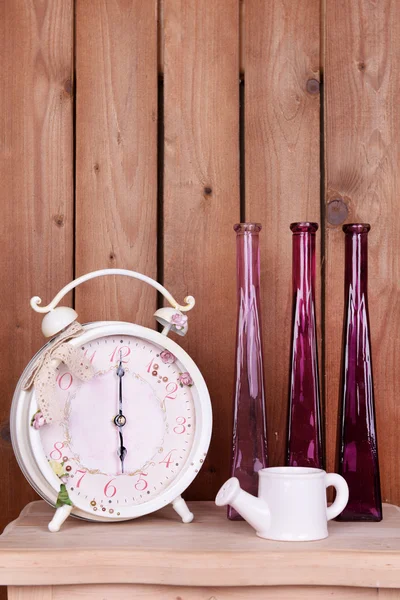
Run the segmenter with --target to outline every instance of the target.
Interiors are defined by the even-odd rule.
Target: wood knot
[[[63,227],[64,225],[64,215],[62,214],[57,214],[55,215],[54,215],[53,219],[55,223],[58,227]]]
[[[364,62],[362,61],[357,64],[357,67],[359,71],[364,71],[366,68],[366,66]]]
[[[109,257],[110,260],[115,260],[116,256],[114,252],[110,252]]]
[[[100,171],[100,167],[98,163],[95,163],[93,168],[96,174]]]
[[[347,204],[341,198],[337,198],[330,201],[327,206],[327,218],[328,222],[332,225],[339,225],[343,224],[346,220],[349,212]]]
[[[73,92],[73,88],[72,81],[69,77],[64,83],[64,92],[70,96],[71,96]]]
[[[8,420],[1,423],[0,428],[0,439],[8,444],[12,442],[11,441],[10,424]]]
[[[208,187],[204,187],[204,194],[207,195],[211,195],[212,193],[212,188],[207,186]]]
[[[320,82],[316,79],[309,79],[306,84],[306,88],[308,93],[313,94],[318,94],[320,90]]]

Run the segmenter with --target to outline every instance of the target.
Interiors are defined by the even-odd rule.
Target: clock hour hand
[[[127,450],[124,445],[123,438],[122,429],[126,422],[126,418],[123,414],[122,382],[122,378],[125,374],[122,362],[122,355],[120,355],[120,359],[119,364],[117,370],[117,375],[119,379],[119,411],[117,415],[114,419],[114,424],[118,427],[119,433],[120,445],[117,451],[119,457],[121,462],[121,470],[124,474],[124,462],[127,452]]]

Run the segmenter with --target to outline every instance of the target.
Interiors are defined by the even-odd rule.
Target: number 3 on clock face
[[[87,325],[85,333],[71,341],[91,364],[95,374],[91,380],[84,382],[75,377],[63,363],[57,367],[54,392],[62,414],[60,421],[35,428],[29,425],[27,432],[34,460],[27,458],[27,441],[14,444],[17,456],[27,477],[43,497],[52,503],[62,482],[74,507],[73,514],[96,520],[133,518],[160,508],[177,498],[193,479],[203,464],[211,434],[211,407],[208,392],[202,376],[193,361],[176,343],[157,332],[136,325],[110,323]],[[24,417],[29,424],[37,408],[34,392],[23,392],[17,388],[14,414],[15,428],[22,432]],[[22,404],[28,407],[25,415]]]

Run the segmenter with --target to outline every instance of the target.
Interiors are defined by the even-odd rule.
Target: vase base
[[[372,509],[368,511],[345,510],[346,509],[334,520],[344,522],[380,522],[382,519],[382,511],[377,509]]]

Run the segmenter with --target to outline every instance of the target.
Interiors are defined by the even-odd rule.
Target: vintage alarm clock
[[[164,287],[149,277],[129,270],[105,269],[84,275],[65,286],[46,307],[41,307],[41,298],[31,298],[31,308],[40,313],[46,313],[42,325],[44,336],[53,338],[30,360],[19,381],[13,399],[11,413],[11,432],[14,451],[24,475],[40,496],[57,509],[49,527],[50,531],[58,531],[69,514],[93,521],[118,521],[132,519],[154,511],[170,503],[186,524],[194,518],[181,495],[198,473],[205,459],[211,437],[212,417],[210,398],[205,382],[196,364],[184,350],[167,336],[171,331],[184,336],[188,329],[186,313],[196,304],[192,296],[185,297],[185,305],[179,305]],[[78,314],[70,307],[56,307],[61,299],[75,287],[91,279],[108,275],[121,275],[139,279],[155,287],[172,306],[156,310],[155,317],[164,329],[160,332],[128,322],[97,322],[81,325],[77,321]]]

